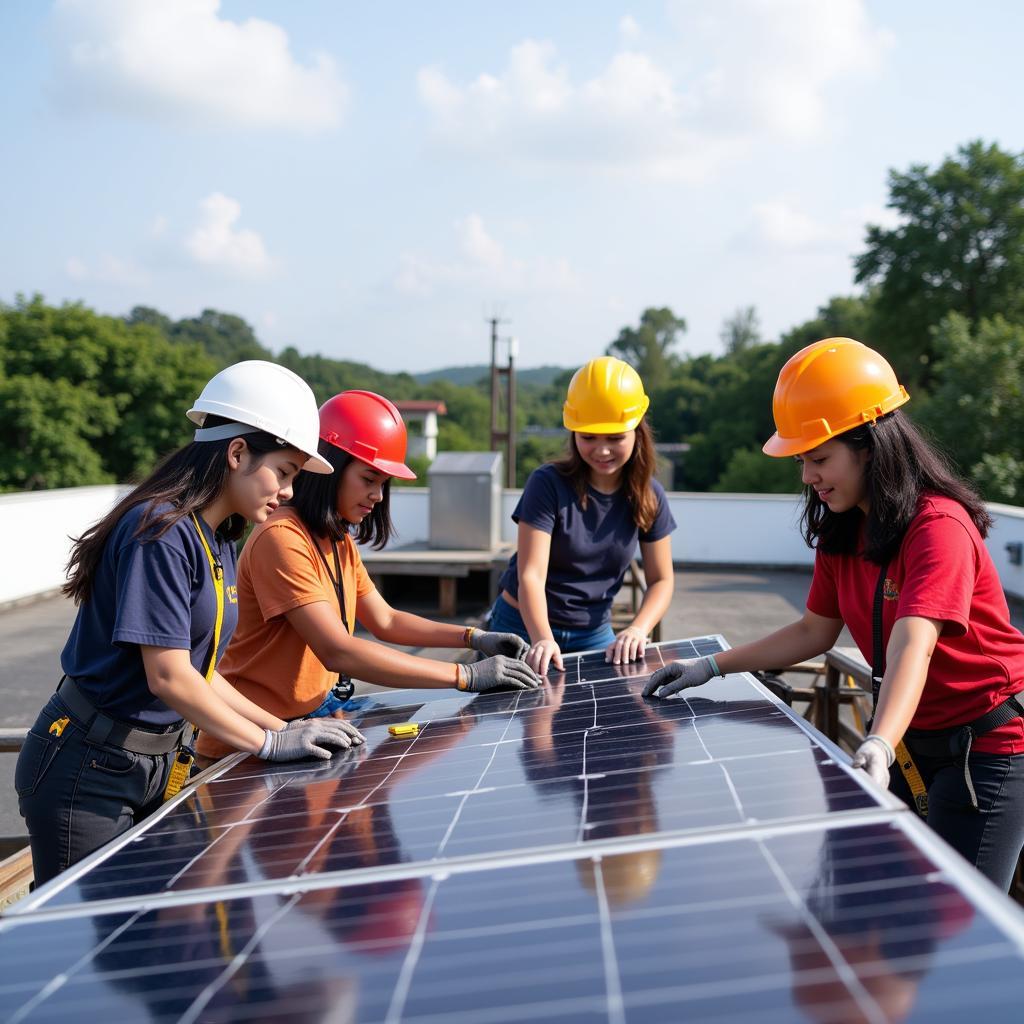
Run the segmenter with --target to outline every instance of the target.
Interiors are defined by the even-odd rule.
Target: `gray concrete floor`
[[[741,570],[703,571],[687,570],[676,574],[676,594],[661,629],[664,640],[720,633],[733,647],[777,629],[802,614],[811,574],[804,572]],[[5,653],[0,666],[0,725],[29,727],[60,678],[59,656],[74,619],[74,608],[66,599],[56,597],[0,612],[0,648]],[[21,834],[24,830],[13,788],[14,754],[0,754],[0,836]],[[1024,628],[1024,608],[1016,604],[1010,608],[1016,628]],[[464,621],[471,621],[482,612],[481,607],[460,607]],[[458,652],[422,652],[446,660]],[[852,644],[845,632],[839,644]]]

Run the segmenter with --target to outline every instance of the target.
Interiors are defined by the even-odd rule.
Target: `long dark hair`
[[[356,542],[360,545],[370,543],[374,549],[382,549],[395,533],[390,514],[390,500],[391,480],[389,476],[382,484],[382,498],[359,524],[354,526],[343,518],[337,508],[338,489],[342,475],[352,462],[357,461],[352,455],[321,439],[318,446],[318,453],[335,467],[331,474],[302,473],[296,480],[290,504],[313,535],[338,541],[353,528]]]
[[[118,502],[106,516],[73,541],[73,547],[67,567],[68,580],[61,592],[79,604],[89,598],[94,580],[107,540],[123,516],[138,505],[148,504],[133,536],[151,532],[146,541],[158,539],[183,517],[199,512],[217,499],[228,479],[227,450],[234,438],[227,438],[217,441],[193,442],[165,456],[150,474]],[[254,472],[266,454],[289,447],[271,434],[260,431],[240,436],[256,460],[246,472]],[[243,535],[246,520],[240,515],[232,514],[217,529],[229,539],[236,540]],[[208,414],[202,426],[211,427],[232,421]]]
[[[832,513],[811,488],[805,488],[805,504],[801,519],[802,532],[808,545],[830,554],[861,554],[869,561],[882,565],[894,558],[918,509],[922,495],[934,494],[950,498],[963,506],[984,539],[993,522],[980,497],[953,470],[945,456],[928,441],[901,410],[897,409],[870,424],[864,424],[835,438],[854,451],[867,451],[869,458],[865,465],[865,479],[869,509],[867,517],[856,507],[841,513]],[[864,531],[863,550],[860,549],[862,523]]]
[[[641,531],[649,529],[655,520],[658,505],[657,498],[650,484],[656,467],[656,455],[652,430],[643,418],[635,429],[635,442],[633,452],[623,469],[623,481],[634,522]],[[590,468],[580,455],[576,443],[575,432],[570,432],[566,454],[552,463],[561,475],[568,479],[579,499],[582,508],[586,508],[590,475]]]

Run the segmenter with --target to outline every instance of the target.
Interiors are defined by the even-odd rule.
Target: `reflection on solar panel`
[[[24,902],[0,926],[0,1003],[16,1020],[91,1019],[481,1022],[521,1021],[962,1021],[964,1011],[985,1013],[986,1021],[1019,1019],[1024,918],[949,852],[906,810],[869,792],[832,747],[748,676],[731,676],[664,703],[642,700],[642,684],[663,659],[722,649],[714,637],[652,647],[644,664],[615,670],[596,656],[571,657],[542,693],[473,695],[397,690],[357,699],[356,720],[368,735],[368,748],[320,766],[273,766],[236,756],[183,800]],[[408,720],[421,725],[414,739],[389,738],[387,725]]]

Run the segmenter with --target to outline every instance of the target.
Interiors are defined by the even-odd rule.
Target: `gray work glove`
[[[703,685],[717,674],[712,662],[708,657],[704,658],[672,661],[652,674],[643,691],[643,697],[656,696],[660,698],[667,697],[684,689]],[[660,689],[660,693],[655,693]]]
[[[895,762],[895,752],[890,744],[882,737],[876,734],[869,734],[856,751],[851,762],[852,767],[862,769],[871,777],[873,781],[883,789],[888,789],[890,781],[889,767]]]
[[[473,664],[460,663],[458,688],[465,691],[482,692],[498,689],[532,690],[540,686],[543,681],[525,662],[504,656],[498,655]]]
[[[518,660],[524,659],[530,647],[529,643],[516,634],[501,632],[490,632],[475,630],[470,635],[469,645],[471,649],[478,651],[487,656],[503,655]]]
[[[331,758],[333,751],[348,749],[354,742],[347,732],[341,729],[331,719],[311,719],[293,723],[278,731],[267,730],[264,743],[257,756],[267,761],[292,761],[310,757],[326,760]]]
[[[288,722],[282,731],[295,730],[301,728],[310,722],[315,721],[329,728],[335,728],[350,738],[353,743],[360,744],[365,741],[364,735],[352,724],[346,720],[331,716],[312,719],[307,718],[299,719]]]

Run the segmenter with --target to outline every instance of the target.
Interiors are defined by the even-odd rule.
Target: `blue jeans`
[[[336,711],[345,710],[348,703],[348,699],[340,699],[332,689],[327,694],[321,704],[315,709],[302,717],[305,719],[311,719],[332,716]]]
[[[614,641],[615,635],[608,621],[596,627],[564,628],[552,627],[552,634],[562,653],[571,653],[594,650],[602,650]],[[529,634],[520,612],[499,595],[491,611],[489,629],[493,631],[514,633],[530,643]]]

